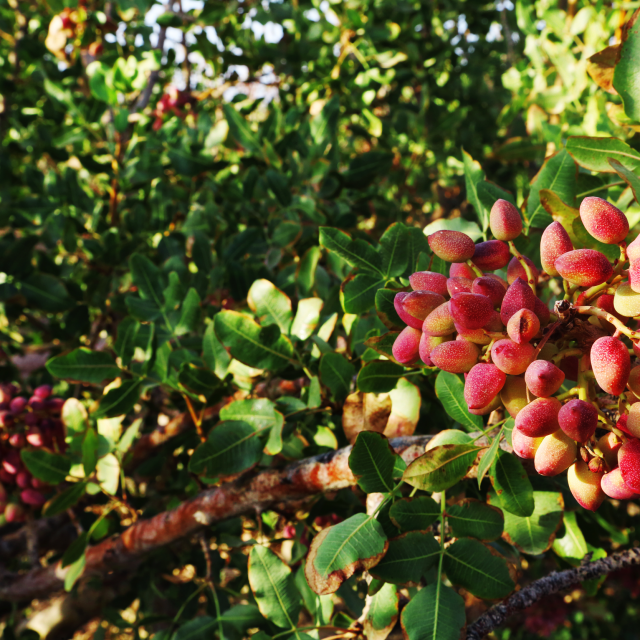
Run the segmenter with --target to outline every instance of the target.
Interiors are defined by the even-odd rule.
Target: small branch
[[[145,88],[135,104],[131,109],[131,113],[135,113],[144,109],[149,104],[153,89],[159,77],[160,72],[159,70],[155,70],[150,73],[148,82]],[[163,52],[166,35],[166,27],[162,27],[158,36],[158,41],[155,48],[161,52],[161,57]]]
[[[598,577],[620,569],[624,567],[640,565],[640,548],[634,547],[623,552],[615,553],[608,557],[593,562],[589,562],[579,567],[559,572],[553,572],[547,576],[531,583],[504,601],[492,607],[475,621],[467,627],[467,640],[481,640],[489,633],[503,624],[510,615],[528,608],[546,596],[559,592],[569,587]]]
[[[573,308],[577,314],[581,314],[592,315],[605,320],[614,325],[619,331],[633,340],[636,340],[640,339],[640,332],[637,332],[627,327],[617,318],[602,309],[590,306],[578,306]]]
[[[536,294],[536,279],[531,266],[527,263],[525,259],[515,246],[514,242],[510,240],[508,244],[511,254],[517,258],[524,270],[526,274],[528,283],[532,290],[535,296]]]

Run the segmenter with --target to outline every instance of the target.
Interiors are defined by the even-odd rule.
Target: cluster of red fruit
[[[568,470],[569,487],[577,501],[586,508],[595,511],[606,497],[628,499],[640,493],[640,365],[631,367],[631,354],[640,357],[640,332],[627,326],[631,318],[640,318],[640,237],[626,247],[629,223],[621,211],[603,199],[588,196],[580,205],[580,218],[589,234],[602,243],[620,246],[620,258],[612,265],[604,253],[591,249],[574,249],[570,236],[560,222],[553,222],[542,234],[540,249],[543,272],[519,252],[512,241],[520,235],[523,227],[518,208],[504,200],[497,200],[490,213],[490,228],[495,239],[475,244],[467,234],[443,229],[427,237],[433,254],[450,263],[450,277],[430,271],[414,273],[409,279],[413,292],[399,292],[394,299],[397,313],[408,326],[398,335],[393,347],[394,359],[406,365],[421,361],[448,372],[465,374],[464,397],[471,413],[481,416],[502,409],[515,419],[512,442],[516,455],[533,460],[539,474],[552,477]],[[553,314],[536,294],[551,278],[562,277],[565,297],[555,302]],[[507,281],[489,272],[506,268]],[[576,381],[562,390],[564,381]]]
[[[6,520],[10,522],[24,521],[29,507],[36,508],[41,507],[45,502],[48,485],[30,474],[23,464],[20,453],[22,449],[46,447],[60,451],[65,449],[64,428],[60,415],[64,402],[62,398],[51,397],[51,388],[48,384],[37,387],[30,398],[17,395],[18,389],[14,384],[0,386],[0,463],[0,513],[4,513]]]
[[[175,87],[170,85],[166,88],[165,92],[158,101],[156,108],[153,113],[155,119],[152,127],[154,131],[157,130],[162,126],[165,116],[172,113],[182,119],[186,118],[188,112],[186,108],[192,110],[198,102],[196,97],[190,91],[184,90],[179,90]]]

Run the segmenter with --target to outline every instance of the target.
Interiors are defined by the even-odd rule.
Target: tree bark
[[[291,464],[280,470],[266,470],[247,478],[243,477],[219,487],[208,490],[185,502],[176,508],[132,525],[120,535],[111,537],[87,550],[84,576],[104,577],[113,572],[131,566],[140,556],[193,534],[206,526],[241,515],[271,508],[278,504],[298,500],[325,492],[334,491],[354,485],[357,481],[347,465],[351,446]],[[0,600],[20,602],[49,597],[63,588],[64,578],[69,568],[63,568],[59,562],[46,567],[35,569],[23,574],[6,573],[0,576]],[[412,436],[389,441],[408,464],[422,454],[430,436]]]

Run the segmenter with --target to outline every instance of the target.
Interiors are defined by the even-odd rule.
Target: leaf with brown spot
[[[399,331],[390,331],[380,336],[373,336],[365,340],[364,344],[378,353],[384,356],[397,364],[401,364],[393,357],[392,348],[395,340],[400,333]]]
[[[610,46],[588,58],[587,63],[587,72],[597,85],[610,94],[617,95],[617,91],[613,87],[613,81],[615,68],[620,58],[621,44]]]
[[[365,637],[369,640],[385,640],[391,632],[398,618],[399,610],[399,600],[397,590],[394,585],[387,583],[373,596],[365,615],[364,624]]]
[[[379,562],[387,551],[388,543],[381,525],[377,520],[363,513],[359,513],[332,527],[323,530],[313,539],[305,565],[305,575],[312,590],[319,595],[326,595],[335,591],[358,570],[368,570]]]
[[[475,461],[477,453],[484,448],[470,444],[448,444],[435,447],[412,462],[406,470],[402,479],[409,484],[422,490],[433,492],[443,491],[463,479]]]

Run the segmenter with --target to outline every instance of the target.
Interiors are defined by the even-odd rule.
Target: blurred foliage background
[[[562,149],[568,136],[616,136],[638,147],[637,127],[625,117],[618,94],[604,90],[590,78],[589,57],[620,40],[622,26],[639,3],[563,0],[481,2],[446,0],[245,1],[181,0],[160,4],[144,0],[3,0],[0,13],[0,379],[34,385],[53,381],[44,366],[47,358],[83,345],[98,350],[113,347],[119,325],[128,315],[147,323],[154,314],[137,299],[128,260],[134,253],[149,256],[166,278],[176,273],[183,289],[196,289],[207,320],[223,309],[242,308],[252,282],[265,277],[294,299],[314,295],[324,300],[323,320],[342,312],[339,287],[350,269],[345,261],[318,248],[318,226],[327,225],[375,242],[394,221],[421,229],[443,218],[470,221],[476,216],[466,197],[464,158],[478,160],[488,180],[511,192],[520,206],[528,199],[531,180],[551,153]],[[539,623],[500,632],[499,638],[581,638],[601,636],[636,637],[635,606],[629,601],[615,613],[595,601],[586,606],[564,598],[551,625],[546,611],[529,616]],[[426,380],[418,432],[429,432],[451,422],[434,398],[433,381]],[[373,315],[359,318],[350,334],[349,351],[363,355],[365,338],[383,326]],[[255,382],[249,368],[218,353],[219,376],[231,373],[236,387],[250,389]],[[137,612],[113,605],[108,620],[126,630]],[[608,187],[608,198],[629,205],[631,198],[621,181]],[[605,181],[586,174],[577,181],[583,193],[600,190]],[[179,579],[170,589],[178,608],[189,593]],[[197,490],[184,476],[166,494]],[[75,385],[57,381],[56,393],[80,395]],[[202,336],[183,339],[183,348],[201,350]],[[168,363],[177,371],[189,357],[181,354]],[[144,402],[153,414],[159,399],[145,395]],[[184,411],[184,401],[176,394],[167,401]],[[610,588],[626,593],[623,577]],[[229,539],[241,534],[229,524]],[[529,235],[535,246],[536,224]]]

